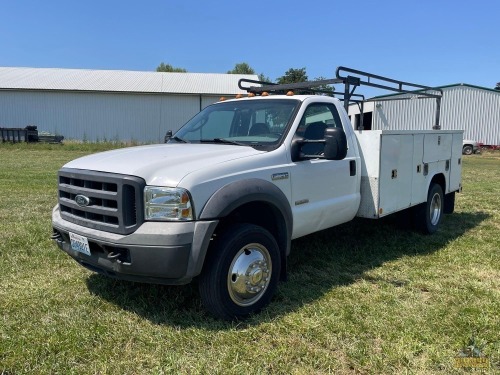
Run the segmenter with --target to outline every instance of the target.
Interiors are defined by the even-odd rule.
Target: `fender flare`
[[[253,178],[232,182],[222,187],[211,196],[200,213],[199,220],[209,220],[218,219],[226,216],[239,207],[245,204],[257,201],[269,203],[272,207],[280,213],[283,218],[284,223],[278,223],[279,231],[281,237],[278,241],[279,245],[284,247],[285,251],[285,256],[290,253],[291,243],[291,237],[293,226],[293,217],[291,208],[288,200],[285,195],[277,186],[270,182],[262,179]]]

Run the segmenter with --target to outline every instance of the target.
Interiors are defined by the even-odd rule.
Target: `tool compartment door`
[[[384,216],[408,207],[411,205],[412,188],[413,156],[414,143],[412,134],[382,134],[381,139],[380,172],[379,176],[380,180],[379,201],[379,217]]]
[[[448,160],[451,158],[452,144],[452,133],[436,133],[430,134],[426,133],[424,137],[424,149],[423,162],[426,163],[431,163],[431,162]]]
[[[459,190],[461,186],[462,168],[462,143],[463,135],[461,132],[453,133],[453,145],[451,161],[450,174],[449,182],[448,191],[455,191]]]

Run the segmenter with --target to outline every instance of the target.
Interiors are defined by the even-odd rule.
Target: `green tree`
[[[500,83],[499,81],[496,85],[495,90],[500,90]]]
[[[259,81],[271,83],[272,81],[270,77],[266,76],[262,73],[261,72],[258,76]]]
[[[313,88],[323,91],[322,95],[323,94],[329,96],[334,96],[333,91],[334,93],[335,89],[334,86],[330,85],[320,85],[316,87]],[[316,81],[326,80],[327,78],[321,76],[314,79]]]
[[[302,68],[298,69],[290,68],[285,74],[284,76],[280,77],[276,80],[278,84],[286,84],[303,82],[308,81],[308,76],[306,72],[306,68]],[[334,87],[330,85],[319,85],[315,87],[311,87],[311,89],[316,89],[327,92],[323,94],[333,96]],[[318,77],[313,80],[318,81],[327,79],[323,77]],[[296,93],[309,93],[312,91],[301,90]]]
[[[256,74],[254,69],[247,63],[243,62],[244,63],[237,63],[233,69],[227,72],[227,74],[247,74],[252,75]],[[259,75],[258,73],[258,80],[265,82],[271,82],[270,78],[264,75],[264,73],[260,73]]]
[[[291,68],[282,76],[278,78],[277,78],[276,82],[279,84],[285,84],[303,82],[308,80],[308,77],[306,73],[306,67],[298,69]]]
[[[291,68],[282,76],[275,81],[279,84],[285,84],[298,83],[308,81],[308,77],[306,72],[306,68],[302,68],[298,69]],[[333,97],[334,87],[330,85],[319,85],[315,87],[311,87],[311,89],[315,89],[327,92],[326,93],[322,93]],[[295,93],[311,93],[311,91],[304,90],[300,90]],[[318,77],[314,79],[316,81],[325,80],[325,77]]]
[[[237,63],[233,69],[227,72],[227,74],[251,74],[251,75],[255,74],[255,70],[253,68],[252,69],[248,63],[243,62],[241,63]]]
[[[183,68],[173,67],[173,66],[169,64],[164,64],[166,63],[162,62],[161,63],[156,69],[157,72],[177,72],[186,73],[187,71],[187,70]]]

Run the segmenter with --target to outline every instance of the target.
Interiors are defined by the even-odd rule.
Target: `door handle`
[[[355,176],[356,174],[356,161],[354,160],[350,160],[350,176]]]

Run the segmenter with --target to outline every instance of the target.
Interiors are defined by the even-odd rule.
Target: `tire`
[[[238,224],[227,228],[220,238],[216,240],[209,252],[199,282],[200,295],[205,308],[216,317],[226,320],[242,319],[253,313],[257,312],[267,305],[275,293],[280,273],[281,259],[278,245],[273,236],[264,228],[251,224]]]
[[[473,147],[470,145],[467,145],[463,146],[462,154],[463,153],[465,155],[472,155],[473,153]]]
[[[426,234],[432,234],[437,231],[441,222],[444,211],[444,197],[442,189],[440,185],[436,183],[432,183],[429,188],[427,202],[415,206],[415,222],[417,229]]]
[[[444,197],[444,213],[447,214],[451,214],[454,212],[455,204],[455,192],[451,192],[453,193],[446,194]]]

